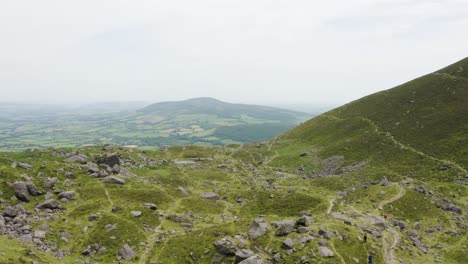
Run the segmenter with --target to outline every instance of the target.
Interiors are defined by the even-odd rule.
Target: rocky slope
[[[149,151],[110,146],[54,149],[0,154],[0,263],[300,263],[367,263],[369,256],[377,263],[466,263],[468,238],[466,228],[468,195],[466,165],[458,155],[466,152],[464,123],[454,122],[452,118],[463,121],[466,115],[464,79],[468,61],[464,60],[453,66],[390,90],[364,98],[315,118],[269,142],[208,148],[195,146],[165,148]]]

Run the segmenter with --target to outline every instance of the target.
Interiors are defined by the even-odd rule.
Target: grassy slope
[[[434,263],[437,259],[443,263],[466,263],[466,229],[457,225],[456,218],[464,218],[467,214],[457,215],[442,211],[435,205],[445,199],[458,205],[466,212],[468,187],[447,182],[466,175],[454,167],[444,172],[438,169],[447,162],[436,160],[452,158],[442,150],[443,142],[438,142],[432,149],[424,145],[420,146],[411,132],[408,136],[398,129],[391,130],[383,119],[392,118],[392,108],[406,110],[407,89],[420,85],[428,90],[413,102],[444,102],[449,105],[440,105],[436,117],[429,110],[411,109],[419,121],[430,127],[430,120],[443,127],[451,141],[459,132],[463,140],[466,135],[459,124],[451,125],[451,118],[466,109],[460,107],[449,111],[453,106],[439,89],[447,75],[432,74],[391,90],[362,99],[313,119],[267,144],[230,145],[222,148],[174,147],[165,152],[153,151],[119,151],[125,156],[142,163],[142,156],[160,160],[213,157],[213,161],[191,165],[136,166],[130,169],[139,176],[127,179],[125,186],[105,185],[81,172],[77,164],[65,164],[50,151],[37,151],[29,153],[0,153],[0,189],[5,203],[19,203],[10,198],[13,194],[7,183],[22,179],[21,174],[28,173],[39,187],[43,180],[35,176],[39,171],[60,179],[57,189],[75,189],[79,195],[77,200],[64,204],[65,209],[58,221],[46,221],[52,230],[46,236],[71,255],[56,263],[75,263],[77,259],[86,260],[80,253],[88,245],[96,243],[107,248],[107,252],[91,259],[103,263],[116,263],[117,250],[126,242],[136,250],[137,254],[132,263],[208,263],[215,252],[212,242],[226,235],[246,234],[253,219],[262,214],[268,222],[289,218],[294,219],[300,211],[309,210],[313,216],[312,232],[316,233],[321,229],[335,230],[344,237],[328,239],[328,245],[338,256],[329,260],[316,256],[318,247],[316,239],[289,255],[280,246],[285,237],[276,237],[273,230],[255,241],[248,241],[246,246],[265,257],[269,255],[265,248],[276,250],[285,256],[284,263],[298,263],[301,256],[307,256],[314,263],[353,263],[353,258],[358,258],[362,264],[370,253],[381,264],[394,239],[392,226],[382,231],[384,239],[371,237],[366,245],[357,239],[363,234],[361,227],[374,228],[366,218],[387,214],[408,224],[409,229],[417,233],[429,250],[425,255],[413,245],[405,231],[399,233],[400,239],[394,251],[397,258],[409,263]],[[322,159],[332,156],[344,156],[344,167],[365,160],[369,163],[359,170],[344,174],[312,179],[303,176],[323,169]],[[54,263],[50,256],[39,253],[38,258],[28,254],[27,245],[16,244],[2,248],[9,261],[19,262],[34,259],[42,263]],[[173,214],[189,218],[190,212],[195,215],[193,228],[186,229],[164,217]],[[334,201],[334,210],[352,218],[353,225],[345,225],[342,220],[327,214],[327,208]],[[223,198],[220,202],[200,199],[200,193],[216,190]],[[10,167],[12,161],[29,162],[37,169],[31,172]],[[81,231],[88,223],[88,215],[99,212],[100,217],[86,233]],[[76,177],[67,188],[61,168],[75,172]],[[146,201],[158,204],[158,210],[154,213],[142,207]],[[67,244],[60,240],[62,230],[74,235]],[[434,196],[424,195],[411,189],[419,184]],[[36,197],[33,202],[24,205],[30,212],[44,197]],[[86,148],[81,150],[88,155],[101,153],[98,148]],[[142,218],[132,218],[129,213],[133,210],[142,210]],[[118,229],[108,232],[103,229],[108,224],[118,224]],[[378,183],[385,175],[391,182],[389,186],[382,186]],[[431,132],[419,134],[428,140],[438,138]],[[181,185],[191,194],[185,197],[176,189]],[[112,212],[111,207],[117,205],[124,206],[121,212]],[[453,146],[453,151],[463,153],[464,146]],[[414,120],[400,121],[402,127],[409,126]],[[411,227],[418,221],[423,225],[419,231]],[[389,97],[393,103],[386,106],[382,97]],[[415,182],[400,182],[407,177],[413,177]],[[349,193],[342,198],[336,193],[344,191]],[[245,205],[238,204],[237,199],[245,200]],[[155,231],[145,232],[145,225]],[[227,258],[223,263],[231,263],[233,258]],[[116,236],[118,240],[111,240],[109,236]],[[41,222],[31,223],[36,228]],[[303,166],[304,172],[296,171]],[[459,236],[451,234],[454,229]],[[294,233],[290,237],[302,236]],[[7,238],[0,237],[0,243]],[[300,157],[305,151],[308,155]]]
[[[465,76],[468,69],[468,58],[435,73],[424,76],[394,88],[371,95],[343,106],[311,120],[281,136],[280,139],[293,144],[321,147],[320,155],[325,157],[333,155],[343,155],[350,162],[370,160],[372,165],[389,167],[398,172],[410,172],[422,177],[429,178],[434,177],[453,180],[453,176],[461,175],[466,172],[468,148],[468,80]],[[442,173],[437,169],[444,164],[448,164],[453,169]],[[452,166],[450,162],[458,164]]]

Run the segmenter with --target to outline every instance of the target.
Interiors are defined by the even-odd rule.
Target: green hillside
[[[64,148],[18,152],[0,152],[0,263],[122,263],[157,264],[210,263],[214,264],[367,263],[370,257],[374,263],[398,264],[405,263],[468,263],[467,234],[468,187],[466,167],[466,128],[467,104],[465,72],[468,61],[464,60],[447,68],[386,91],[371,95],[319,116],[267,142],[243,144],[230,144],[214,147],[192,146],[176,146],[154,150],[107,145]],[[219,133],[235,137],[248,137],[250,130],[227,131],[220,129]],[[160,105],[147,108],[145,114],[160,111]],[[188,103],[194,111],[194,101]]]
[[[464,77],[468,69],[468,58],[434,73],[421,77],[389,90],[384,91],[365,97],[319,116],[284,134],[281,138],[299,144],[309,144],[313,146],[322,148],[320,152],[322,156],[333,155],[343,155],[351,162],[369,160],[375,165],[390,167],[402,173],[411,171],[423,177],[439,176],[443,175],[464,176],[468,165],[468,96],[468,78]],[[450,169],[441,173],[437,168],[446,166]],[[454,180],[451,176],[448,180]]]

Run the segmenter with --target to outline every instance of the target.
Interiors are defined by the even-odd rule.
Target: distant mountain
[[[226,103],[212,98],[197,98],[184,101],[157,103],[144,107],[144,103],[138,102],[116,103],[95,103],[82,106],[66,106],[62,107],[38,106],[28,106],[24,109],[19,105],[6,105],[0,116],[0,149],[10,150],[54,146],[75,146],[110,143],[118,145],[134,145],[147,148],[157,148],[164,146],[197,144],[210,146],[234,143],[241,143],[263,141],[268,140],[310,118],[311,114],[264,106]]]
[[[195,114],[216,115],[223,118],[239,118],[245,115],[253,118],[271,120],[276,120],[290,122],[296,122],[310,115],[302,112],[294,111],[271,107],[255,105],[227,103],[213,98],[203,97],[182,101],[170,102],[163,102],[150,105],[140,110],[139,112],[145,113],[169,115],[173,116],[178,115]]]

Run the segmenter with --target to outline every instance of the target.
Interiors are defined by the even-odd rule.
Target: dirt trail
[[[332,210],[334,206],[334,203],[335,199],[331,199],[330,201],[329,199],[329,206],[327,210],[327,214],[331,214]]]
[[[391,185],[395,185],[399,187],[399,191],[396,195],[391,197],[388,199],[381,202],[380,202],[378,206],[379,210],[383,210],[384,206],[390,203],[394,202],[402,197],[406,194],[406,190],[402,187],[398,185],[396,183]]]
[[[162,232],[162,230],[161,229],[164,222],[164,220],[162,220],[160,224],[154,229],[154,233],[148,237],[148,238],[146,241],[147,246],[139,261],[140,264],[144,264],[148,262],[148,258],[153,250],[155,244],[159,236]]]
[[[464,173],[467,173],[467,170],[461,166],[454,162],[449,160],[440,159],[429,155],[410,146],[404,144],[396,140],[393,135],[392,135],[388,132],[383,131],[371,120],[367,118],[363,117],[356,117],[368,123],[375,128],[375,132],[379,134],[382,134],[391,140],[394,144],[398,146],[402,149],[408,150],[426,158],[439,162],[452,165],[454,167]]]
[[[390,226],[383,232],[382,243],[382,247],[384,260],[386,264],[396,264],[395,250],[401,238],[399,232],[395,229]],[[381,202],[378,207],[379,209],[390,203],[395,202],[406,194],[405,188],[401,186],[396,183],[392,183],[393,186],[398,186],[399,190],[397,194]],[[380,217],[380,213],[376,209],[371,213],[366,214],[356,208],[352,207],[354,213],[358,214],[365,224],[371,224],[366,221],[366,217],[371,216],[375,216]],[[335,199],[329,199],[329,206],[327,210],[328,215],[332,214],[332,211],[335,203]],[[339,254],[336,250],[334,250],[343,263],[344,260]],[[367,249],[364,244],[364,248],[368,256]],[[390,244],[390,240],[392,241]]]
[[[391,246],[388,246],[387,241],[385,238],[386,236],[383,237],[383,245],[384,259],[386,264],[394,264],[395,262],[395,257],[394,253],[395,249],[398,244],[400,239],[400,235],[393,227],[389,227],[387,230],[391,233],[393,237],[393,241]]]

